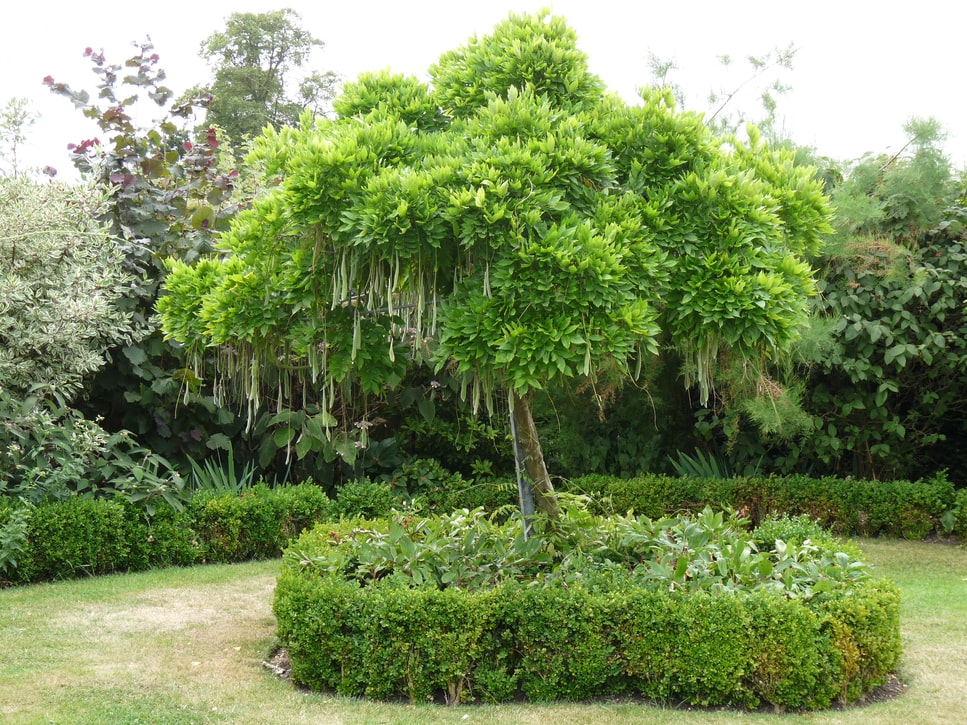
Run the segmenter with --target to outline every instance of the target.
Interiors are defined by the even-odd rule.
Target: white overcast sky
[[[912,117],[935,117],[948,130],[947,153],[958,168],[967,166],[967,94],[964,89],[966,10],[957,1],[921,0],[917,3],[813,0],[809,2],[773,0],[685,0],[678,2],[642,0],[374,0],[269,2],[256,0],[139,0],[65,3],[61,0],[20,0],[5,7],[0,35],[0,105],[12,97],[28,97],[41,118],[32,129],[24,161],[69,170],[65,145],[94,133],[66,99],[53,96],[41,83],[48,74],[77,88],[93,89],[95,78],[83,53],[85,46],[106,50],[109,61],[122,61],[134,51],[131,43],[150,35],[175,92],[207,79],[207,69],[196,53],[203,38],[224,27],[231,12],[263,12],[290,6],[302,16],[301,25],[327,44],[314,59],[314,66],[353,79],[362,71],[388,68],[427,80],[426,70],[443,51],[462,45],[471,35],[484,35],[512,12],[532,12],[546,6],[569,21],[593,70],[611,88],[631,100],[637,87],[649,83],[648,53],[674,61],[679,69],[671,77],[685,87],[689,107],[704,111],[707,91],[721,85],[719,56],[729,54],[737,61],[729,81],[734,85],[747,77],[743,57],[792,44],[798,48],[793,71],[783,77],[794,89],[780,100],[779,112],[788,134],[797,142],[843,162],[867,153],[896,152],[906,143],[902,125]],[[744,96],[742,104],[753,108],[754,97]]]

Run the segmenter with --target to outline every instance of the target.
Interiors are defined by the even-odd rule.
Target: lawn
[[[907,689],[898,698],[846,710],[782,716],[766,713],[690,711],[631,702],[603,702],[594,704],[470,706],[455,708],[365,702],[297,691],[261,665],[273,648],[275,623],[270,607],[278,565],[277,561],[168,570],[0,590],[0,722],[12,725],[50,723],[66,725],[228,723],[236,724],[367,723],[656,723],[808,722],[813,723],[962,723],[967,721],[967,551],[957,546],[890,540],[862,540],[860,544],[873,564],[902,587],[904,658],[899,674]]]

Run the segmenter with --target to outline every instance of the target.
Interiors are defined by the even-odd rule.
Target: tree
[[[26,139],[26,130],[36,122],[36,114],[30,110],[28,100],[24,98],[10,98],[0,113],[0,162],[3,166],[0,170],[0,174],[17,177],[23,174],[19,156],[19,151]]]
[[[307,109],[321,113],[333,96],[336,77],[333,73],[312,72],[297,81],[292,75],[307,64],[313,50],[322,48],[324,44],[298,25],[300,16],[289,8],[263,13],[233,13],[228,17],[226,30],[211,34],[201,45],[199,55],[208,62],[213,72],[212,83],[206,88],[196,88],[189,92],[194,96],[211,95],[211,101],[206,122],[223,130],[238,144],[259,135],[267,125],[277,128],[297,125],[301,113]]]
[[[904,127],[911,141],[897,154],[862,158],[833,195],[838,210],[837,231],[822,268],[823,310],[832,327],[829,342],[812,356],[807,407],[817,421],[809,452],[836,471],[872,479],[928,476],[948,465],[953,471],[962,465],[966,449],[960,444],[967,428],[967,230],[967,194],[963,178],[957,178],[940,146],[944,135],[938,122],[929,120],[913,120]]]
[[[214,432],[221,433],[234,417],[228,410],[217,409],[196,379],[185,375],[185,361],[178,347],[165,342],[152,319],[158,288],[167,271],[164,261],[171,257],[191,261],[211,253],[213,234],[227,226],[243,195],[233,196],[240,185],[233,157],[212,127],[193,132],[188,126],[196,110],[203,108],[204,100],[180,99],[177,103],[152,42],[134,43],[135,54],[117,63],[88,47],[84,53],[97,80],[93,93],[74,89],[50,76],[44,80],[51,92],[67,99],[99,128],[100,135],[67,145],[74,165],[86,178],[95,179],[111,192],[101,211],[115,236],[129,280],[122,303],[137,325],[152,329],[152,334],[109,351],[110,364],[87,381],[85,396],[76,403],[92,417],[102,417],[108,430],[132,429],[153,449],[177,459],[189,451],[197,457],[207,453]],[[138,123],[138,108],[148,102],[162,117],[146,127]]]
[[[522,470],[526,469],[538,507],[553,517],[558,508],[530,410],[535,390],[633,376],[637,360],[673,345],[686,359],[686,377],[697,384],[704,400],[711,394],[711,363],[722,349],[739,358],[774,355],[787,348],[804,326],[814,279],[802,256],[816,251],[826,224],[825,198],[810,173],[751,133],[748,145],[733,139],[730,152],[697,115],[677,112],[669,93],[644,92],[641,105],[631,106],[606,93],[563,19],[545,13],[510,17],[489,35],[443,55],[431,69],[433,90],[413,78],[366,73],[335,101],[336,119],[260,139],[254,152],[283,183],[238,217],[222,240],[223,259],[174,264],[158,307],[164,331],[193,350],[220,349],[224,370],[250,402],[264,394],[258,379],[271,369],[297,380],[328,409],[338,395],[379,392],[398,383],[409,366],[426,362],[461,379],[464,394],[480,406],[506,394]],[[298,450],[312,450],[308,430],[290,432]]]

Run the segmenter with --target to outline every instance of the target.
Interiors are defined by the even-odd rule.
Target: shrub
[[[300,537],[286,553],[274,603],[281,639],[293,662],[293,680],[315,689],[379,698],[505,701],[522,693],[532,700],[583,699],[603,694],[630,694],[697,704],[755,707],[764,702],[783,708],[824,707],[836,699],[852,699],[881,683],[899,659],[899,599],[891,583],[871,581],[865,567],[841,553],[828,555],[811,546],[777,546],[773,552],[755,552],[740,519],[706,510],[692,519],[655,521],[627,516],[602,520],[569,506],[555,533],[525,540],[514,523],[493,523],[480,509],[428,519],[396,515],[380,522],[321,525]]]
[[[132,522],[126,515],[124,503],[115,500],[73,497],[62,501],[45,503],[33,508],[27,532],[27,544],[16,569],[14,579],[19,582],[71,578],[81,575],[97,575],[126,570],[130,565]]]
[[[631,479],[618,479],[600,475],[580,477],[565,483],[564,490],[589,495],[592,499],[592,509],[599,513],[621,513],[632,511],[654,517],[699,511],[705,506],[728,507],[745,512],[755,523],[773,514],[806,515],[823,527],[841,536],[873,536],[886,535],[917,539],[944,529],[943,516],[954,508],[954,485],[942,474],[919,481],[868,481],[828,477],[816,479],[805,476],[713,478],[675,477],[648,474]]]
[[[27,541],[31,509],[29,505],[21,503],[17,506],[11,501],[0,499],[0,577],[12,572],[16,569],[24,551]],[[4,581],[0,578],[0,585]]]
[[[333,508],[333,513],[335,517],[356,518],[376,518],[387,515],[397,502],[392,489],[387,483],[364,478],[360,480],[352,481],[343,484],[338,490]]]
[[[961,539],[967,539],[967,488],[957,490],[955,507],[953,509],[954,518],[953,527],[953,532],[957,534]]]
[[[841,539],[835,536],[806,514],[791,517],[787,514],[778,515],[773,513],[769,515],[756,526],[752,533],[753,542],[761,549],[774,549],[778,540],[787,543],[801,544],[807,541],[828,553],[842,551],[857,559],[861,558],[861,551],[855,543]]]
[[[198,493],[181,512],[159,502],[150,516],[143,507],[123,497],[108,499],[75,497],[34,506],[15,507],[9,500],[0,499],[0,575],[12,582],[20,583],[170,566],[181,566],[204,562],[228,562],[279,556],[285,544],[318,521],[329,520],[331,503],[323,490],[311,483],[273,489],[261,484],[242,494]]]
[[[187,511],[178,511],[166,505],[158,505],[151,516],[147,516],[141,507],[125,501],[126,518],[129,522],[130,542],[130,554],[126,569],[143,570],[173,566],[189,566],[200,562],[202,554],[202,547],[194,528],[193,522]]]
[[[263,482],[238,494],[201,491],[193,498],[188,507],[195,530],[202,547],[202,558],[209,562],[234,562],[279,556],[289,539],[315,521],[328,519],[331,506],[323,491],[310,484],[271,489]]]

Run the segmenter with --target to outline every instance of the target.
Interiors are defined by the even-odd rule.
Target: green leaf
[[[206,444],[207,447],[212,450],[223,450],[230,451],[232,448],[232,442],[229,437],[222,433],[215,433],[208,437]]]
[[[284,448],[291,442],[295,435],[296,429],[292,427],[285,426],[276,429],[273,434],[273,439],[277,448]]]
[[[133,365],[138,366],[144,364],[147,360],[147,354],[144,349],[138,346],[125,346],[122,350],[124,355]]]
[[[295,449],[298,460],[302,460],[312,450],[313,438],[304,434],[297,439]]]
[[[418,401],[418,409],[422,417],[428,422],[433,422],[436,414],[435,404],[432,398],[423,397]]]

